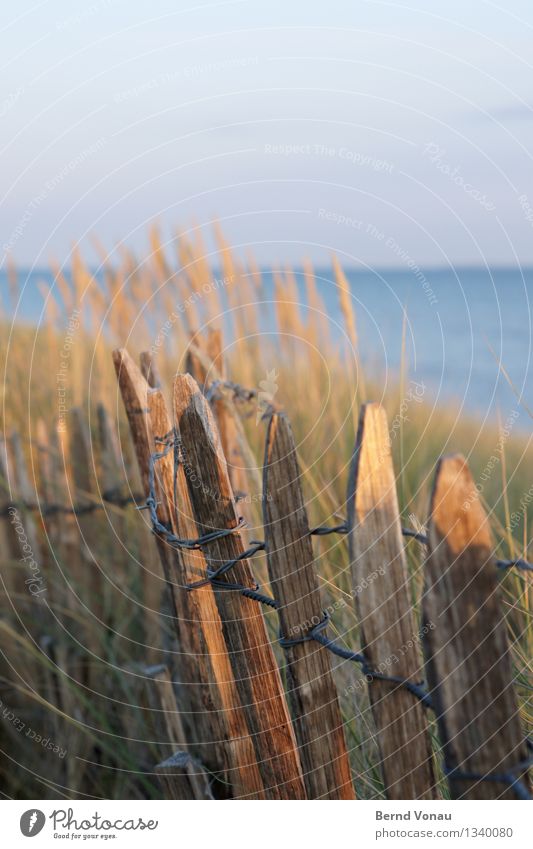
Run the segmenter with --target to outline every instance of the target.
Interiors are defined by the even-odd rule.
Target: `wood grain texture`
[[[234,591],[215,589],[215,597],[232,666],[255,749],[257,760],[268,798],[297,799],[306,798],[295,737],[287,707],[278,668],[268,638],[261,610],[258,604]],[[239,522],[221,444],[212,413],[197,384],[190,375],[176,375],[174,387],[175,420],[183,443],[185,475],[198,529],[202,534],[217,529],[235,528]],[[210,543],[204,549],[206,560],[213,569],[245,552],[241,536],[237,532]],[[225,583],[237,582],[247,587],[254,587],[254,581],[250,564],[243,559],[220,579]]]
[[[166,798],[173,799],[209,799],[209,783],[207,773],[200,763],[191,756],[175,695],[172,681],[168,668],[164,664],[143,670],[149,681],[148,692],[149,702],[152,708],[152,713],[159,739],[171,745],[175,753],[155,767]]]
[[[213,747],[215,755],[222,756],[226,780],[231,784],[235,798],[264,798],[264,787],[256,762],[254,750],[225,644],[218,609],[210,584],[190,591],[185,588],[205,575],[207,564],[202,550],[177,549],[172,551],[172,571],[169,577],[175,605],[180,622],[183,647],[193,662],[196,714],[195,720],[203,728],[202,739],[208,749]],[[199,534],[193,515],[184,469],[180,463],[175,470],[174,454],[172,450],[157,463],[156,474],[160,489],[160,499],[169,518],[169,526],[179,538],[196,539]],[[154,439],[163,438],[171,433],[172,425],[163,394],[159,388],[148,391],[148,405]]]
[[[221,396],[225,390],[221,389],[217,397],[213,398],[211,405],[214,415],[227,465],[230,481],[234,494],[246,495],[250,486],[246,471],[246,463],[241,444],[244,434],[238,430],[234,406],[229,404],[227,399]],[[223,349],[222,331],[210,328],[205,338],[198,334],[193,337],[194,345],[189,348],[186,360],[186,371],[191,374],[199,385],[206,389],[216,380],[227,380],[227,372]],[[240,506],[247,521],[253,519],[248,504],[244,503]]]
[[[165,799],[180,800],[201,800],[212,799],[210,788],[209,776],[198,761],[185,751],[179,751],[156,766],[155,770],[162,788]]]
[[[324,618],[307,515],[300,483],[300,475],[292,432],[286,416],[275,414],[269,422],[264,464],[263,509],[268,568],[273,595],[282,604],[279,610],[282,636],[291,639],[304,635]],[[325,648],[312,640],[286,649],[289,698],[293,715],[308,797],[315,799],[355,799],[336,688],[331,669],[331,655]]]
[[[179,658],[179,678],[190,685],[182,688],[185,713],[191,717],[188,727],[195,749],[212,772],[222,776],[234,785],[236,795],[261,798],[263,791],[247,726],[242,727],[242,715],[239,701],[232,698],[236,692],[233,673],[228,661],[219,615],[209,586],[195,593],[185,590],[186,584],[204,574],[206,565],[201,551],[175,550],[156,534],[157,545],[174,605],[176,631],[181,652]],[[150,456],[154,451],[162,452],[164,446],[155,442],[154,437],[168,437],[171,427],[170,418],[161,390],[150,390],[146,381],[127,352],[122,349],[114,352],[114,361],[135,447],[143,486],[148,495],[148,472]],[[191,510],[187,486],[183,478],[183,469],[178,468],[176,483],[178,506],[174,502],[174,460],[171,452],[158,462],[156,480],[158,508],[158,517],[162,524],[187,538],[197,538],[198,532]]]
[[[122,397],[128,420],[141,480],[142,491],[148,497],[149,489],[149,470],[150,456],[156,450],[153,438],[148,403],[148,384],[126,349],[116,349],[113,353],[113,360]],[[163,579],[151,569],[150,555],[147,548],[147,556],[141,565],[143,569],[143,586],[145,610],[146,615],[156,617],[158,612],[155,608],[154,595],[160,596]],[[152,537],[147,511],[145,511],[139,514],[139,520],[145,523],[146,533],[155,540],[164,575],[164,580],[168,582],[172,573],[174,553],[159,536]],[[192,664],[185,652],[180,657],[180,667],[179,672],[185,680],[191,680],[193,675]],[[159,520],[168,527],[170,520],[167,502],[162,499],[158,509]],[[181,644],[182,638],[179,620],[176,615],[174,622],[178,643]],[[151,625],[146,629],[149,637],[153,629]]]
[[[151,710],[151,722],[160,744],[170,744],[173,750],[188,750],[189,746],[169,669],[166,665],[162,664],[144,668],[143,672],[147,679],[147,688],[148,700]]]
[[[428,676],[437,715],[446,761],[450,767],[476,773],[505,772],[527,757],[513,682],[513,675],[496,565],[493,556],[489,523],[464,457],[457,455],[439,460],[431,501],[429,523],[429,552],[425,566],[424,619],[435,626],[427,630],[424,642]],[[453,780],[449,783],[453,798],[478,799],[515,798],[514,792],[501,783]]]
[[[158,388],[162,386],[162,382],[156,358],[154,354],[150,351],[143,351],[140,355],[140,365],[141,371],[148,384],[152,388]]]
[[[419,652],[419,641],[408,588],[408,576],[400,523],[395,478],[390,450],[390,440],[385,412],[377,403],[362,406],[348,489],[349,546],[355,603],[361,631],[361,647],[371,668],[386,675],[397,676],[418,683],[423,677]],[[430,799],[436,797],[427,720],[423,706],[413,695],[399,685],[374,679],[369,684],[369,692],[387,797],[391,799]]]

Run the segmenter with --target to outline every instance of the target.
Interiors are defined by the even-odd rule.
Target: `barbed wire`
[[[207,401],[211,403],[215,400],[224,400],[224,394],[220,390],[228,390],[232,392],[233,396],[233,401],[248,404],[255,400],[260,403],[261,420],[268,420],[276,410],[275,404],[271,401],[267,404],[266,399],[261,402],[261,394],[259,390],[247,388],[233,381],[220,379],[215,381],[208,387],[203,390]],[[251,416],[253,412],[245,413],[245,417]]]
[[[426,709],[434,709],[433,701],[423,681],[415,682],[399,676],[387,675],[373,668],[363,653],[344,648],[328,637],[326,631],[331,618],[326,610],[322,620],[307,632],[296,637],[286,637],[280,632],[279,645],[286,650],[311,641],[318,643],[336,656],[359,665],[368,683],[377,680],[409,691]],[[183,451],[178,432],[174,430],[155,441],[165,446],[162,451],[151,454],[149,460],[149,495],[146,503],[150,510],[154,532],[165,539],[173,548],[196,549],[238,532],[246,523],[241,517],[234,528],[216,529],[194,539],[180,539],[167,527],[160,522],[157,516],[155,470],[157,462],[173,450],[176,464],[183,460]],[[210,583],[217,590],[238,592],[245,597],[279,611],[281,604],[274,597],[261,593],[257,581],[252,588],[237,582],[227,582],[219,580],[238,563],[266,549],[265,541],[252,541],[249,548],[214,569],[207,567],[205,577],[184,587],[190,592]],[[451,767],[445,760],[444,771],[450,780],[487,781],[504,783],[510,786],[520,800],[529,800],[533,798],[521,775],[533,764],[533,753],[530,758],[501,773],[482,773],[464,771],[457,767]],[[310,535],[326,535],[332,533],[347,534],[349,530],[347,522],[334,526],[317,526],[309,531]],[[509,568],[523,563],[528,570],[533,566],[525,561],[496,561],[499,568]],[[406,536],[414,538],[426,545],[429,541],[427,537],[409,529],[402,529]],[[526,740],[528,748],[533,748],[531,741]]]
[[[205,390],[205,397],[210,402],[223,399],[222,389],[230,390],[233,394],[234,399],[245,403],[249,403],[258,398],[258,390],[247,388],[233,381],[220,379],[214,381],[210,384],[209,388]]]
[[[134,504],[137,510],[145,510],[146,496],[142,494],[123,495],[110,493],[101,493],[101,500],[92,502],[69,505],[51,502],[38,503],[22,499],[11,500],[0,509],[0,517],[6,517],[12,509],[35,512],[44,517],[54,516],[62,514],[73,515],[82,515],[101,510],[106,510],[106,505],[112,505],[122,509]]]
[[[528,749],[531,753],[528,758],[524,759],[515,766],[504,771],[500,772],[479,773],[475,771],[468,771],[456,766],[454,767],[450,766],[445,762],[443,766],[443,770],[448,780],[480,782],[485,781],[507,784],[510,788],[514,790],[519,800],[533,800],[533,796],[527,786],[526,781],[523,776],[533,765],[533,741],[527,737],[525,742]]]

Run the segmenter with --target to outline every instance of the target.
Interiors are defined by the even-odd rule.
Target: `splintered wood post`
[[[141,530],[142,544],[146,543],[147,556],[148,560],[143,571],[143,588],[147,606],[155,609],[157,605],[157,596],[158,590],[157,583],[150,579],[152,573],[159,574],[160,570],[154,559],[154,554],[157,561],[157,553],[154,546],[148,542],[148,536],[151,532],[147,525],[143,523]],[[139,360],[141,372],[149,387],[158,388],[162,386],[162,382],[158,367],[156,358],[151,351],[144,351],[140,353]],[[159,622],[151,617],[149,621],[149,642],[153,642],[154,634],[159,628]]]
[[[151,351],[143,351],[140,355],[140,363],[141,371],[148,384],[152,388],[158,388],[162,386],[162,382],[158,367],[156,358]]]
[[[198,761],[193,758],[188,752],[179,751],[153,768],[157,775],[161,785],[165,799],[180,800],[203,800],[212,799],[210,788],[209,776]]]
[[[280,604],[279,611],[282,637],[290,639],[303,636],[323,619],[323,610],[314,561],[313,549],[306,509],[300,484],[300,475],[292,431],[285,415],[275,414],[269,422],[264,467],[263,506],[268,569],[273,593]],[[326,648],[313,641],[308,641],[286,648],[289,678],[288,688],[308,797],[314,799],[355,799],[343,728],[343,723],[331,668],[331,656]]]
[[[246,519],[251,520],[252,514],[246,501],[250,485],[246,469],[247,463],[242,450],[240,440],[245,434],[239,434],[235,418],[224,400],[214,398],[212,405],[220,435],[223,451],[226,458],[231,485],[235,496],[240,498],[242,511]],[[207,339],[206,347],[209,358],[223,381],[227,377],[223,348],[222,332],[220,330],[210,329]]]
[[[199,332],[191,334],[190,343],[187,349],[185,360],[185,368],[187,372],[193,376],[196,381],[204,391],[207,387],[206,382],[208,369],[211,362],[205,349],[206,345],[205,339]],[[220,376],[218,370],[217,368],[217,376]]]
[[[241,722],[241,709],[235,697],[236,689],[222,634],[220,620],[211,590],[189,593],[185,585],[204,574],[206,565],[201,551],[182,551],[170,547],[160,536],[156,535],[157,546],[172,595],[179,646],[180,677],[188,686],[184,687],[186,707],[190,715],[194,717],[194,742],[211,771],[223,776],[234,785],[235,795],[262,797],[263,791],[247,726]],[[153,438],[172,437],[172,427],[161,390],[150,390],[143,376],[124,349],[113,354],[121,391],[129,420],[144,488],[147,494],[149,487],[148,474],[150,455],[155,451],[161,454],[164,446]],[[192,514],[183,469],[177,468],[176,482],[179,510],[174,503],[174,457],[171,451],[157,463],[155,483],[157,488],[158,518],[161,523],[188,538],[197,538],[198,532]]]
[[[186,736],[168,667],[163,664],[150,667],[146,667],[143,671],[149,681],[148,692],[148,698],[152,711],[152,718],[158,737],[165,738],[174,750],[188,748]]]
[[[235,797],[264,798],[264,787],[255,759],[255,753],[235,682],[222,631],[219,613],[211,586],[206,585],[191,591],[186,588],[206,574],[207,564],[202,550],[173,549],[172,570],[169,580],[178,617],[186,624],[183,630],[183,648],[194,661],[194,691],[196,710],[195,721],[199,728],[206,753],[215,746],[219,760],[222,752],[225,770],[232,784]],[[180,539],[196,539],[199,535],[192,509],[184,469],[180,462],[175,468],[174,450],[170,450],[157,464],[156,476],[165,513],[169,516],[170,528]],[[148,405],[154,438],[172,436],[172,425],[163,393],[159,388],[148,391]],[[207,755],[202,754],[202,759],[207,762]]]
[[[113,360],[122,397],[128,420],[141,480],[141,488],[147,498],[149,493],[149,467],[151,454],[156,450],[153,439],[147,398],[149,387],[138,367],[125,349],[113,350]],[[145,639],[152,646],[147,650],[150,655],[155,652],[159,629],[159,602],[163,588],[163,576],[158,567],[157,572],[151,555],[152,548],[152,535],[147,518],[142,518],[141,537],[143,544],[143,557],[141,579],[142,583],[145,627]],[[170,570],[171,551],[158,536],[155,536],[157,548],[166,581]],[[166,506],[162,505],[160,509],[160,517],[163,524],[170,521]],[[180,642],[181,638],[178,620],[174,625]],[[182,666],[188,669],[187,659],[183,657]]]
[[[278,668],[268,638],[261,610],[257,602],[245,597],[239,592],[215,588],[215,596],[233,669],[255,748],[257,762],[264,782],[268,798],[295,799],[306,798],[299,756]],[[176,375],[174,387],[175,419],[181,437],[184,455],[183,463],[198,530],[202,534],[216,530],[237,528],[238,523],[233,496],[220,440],[211,410],[194,379],[188,375]],[[214,569],[244,554],[245,550],[240,534],[236,532],[214,540],[203,548],[209,566]],[[250,588],[255,587],[251,566],[245,558],[219,577],[222,583],[237,583]]]
[[[234,495],[238,498],[245,499],[250,485],[246,470],[247,464],[241,446],[241,440],[245,435],[239,432],[235,418],[236,411],[233,405],[231,412],[228,408],[225,389],[221,388],[216,392],[211,404],[214,414],[227,464],[230,481]],[[223,350],[222,331],[210,327],[206,340],[197,333],[194,337],[195,350],[189,348],[186,360],[186,370],[205,391],[217,380],[227,380],[227,373]],[[246,519],[251,520],[251,513],[244,499],[241,505]]]
[[[513,684],[513,675],[505,618],[491,542],[489,522],[465,460],[461,455],[441,458],[438,465],[431,499],[429,523],[429,552],[425,566],[425,590],[423,600],[424,626],[424,644],[428,676],[447,767],[475,775],[512,772],[528,756]],[[465,799],[514,799],[515,793],[508,784],[490,781],[466,780],[449,775],[451,797]]]
[[[203,766],[191,756],[177,704],[172,682],[168,668],[164,665],[145,668],[144,672],[151,684],[148,689],[148,695],[152,710],[151,716],[156,718],[156,732],[159,737],[165,737],[174,750],[179,750],[155,767],[166,798],[173,799],[202,799],[211,798],[208,776]]]
[[[362,647],[369,668],[379,673],[419,683],[423,678],[418,637],[410,599],[408,574],[403,542],[386,414],[383,408],[376,403],[362,406],[347,495],[350,555],[355,603],[360,626]],[[382,774],[388,799],[424,799],[437,798],[432,763],[428,723],[422,703],[401,685],[373,678],[369,683],[369,698],[376,727]]]
[[[147,497],[149,491],[148,472],[150,455],[154,450],[147,403],[148,384],[134,362],[125,349],[119,349],[113,352],[113,359],[121,393],[128,420],[139,473],[142,493]],[[158,539],[155,547],[151,529],[146,512],[139,513],[139,545],[142,552],[141,577],[144,628],[147,654],[150,661],[154,663],[159,656],[160,634],[160,607],[165,578],[166,552]]]

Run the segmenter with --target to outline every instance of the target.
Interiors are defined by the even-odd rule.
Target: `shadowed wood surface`
[[[155,450],[148,405],[148,396],[149,386],[136,364],[125,349],[118,349],[113,352],[113,360],[122,397],[127,416],[139,470],[142,491],[147,497],[149,492],[149,470],[150,456]],[[142,577],[145,613],[156,621],[159,613],[157,601],[160,597],[163,586],[163,581],[158,574],[151,572],[149,567],[143,562],[141,566],[143,573]],[[172,573],[172,561],[175,554],[158,535],[155,535],[156,544],[166,581],[169,581]],[[186,680],[191,680],[192,664],[185,653],[180,658],[180,672]],[[162,500],[158,508],[160,521],[168,526],[170,518],[166,501]],[[146,532],[152,537],[149,527],[149,521],[145,511],[139,514],[139,521],[145,522]],[[175,617],[174,623],[178,641],[181,645],[180,621]],[[147,638],[154,637],[153,629],[147,628]]]
[[[144,673],[148,680],[148,698],[152,709],[151,716],[158,738],[164,738],[164,742],[169,744],[174,753],[156,766],[155,771],[158,775],[166,799],[205,799],[210,797],[208,776],[201,764],[191,756],[177,703],[172,681],[168,668],[164,665],[145,668]]]
[[[267,796],[271,798],[306,798],[296,742],[284,695],[278,668],[268,639],[260,605],[235,591],[215,589],[215,596],[237,685],[246,714]],[[235,505],[221,444],[212,413],[196,382],[190,375],[176,375],[174,387],[175,421],[182,440],[184,457],[183,464],[198,529],[202,534],[215,530],[236,528],[238,524]],[[237,532],[212,542],[203,548],[208,565],[215,569],[245,552],[241,535]],[[255,586],[251,568],[247,560],[241,560],[227,573],[221,576],[221,583],[238,583],[251,588]]]
[[[429,552],[425,567],[424,620],[436,626],[428,631],[424,641],[428,674],[446,760],[449,767],[478,774],[491,772],[504,773],[527,757],[513,681],[513,674],[497,570],[492,551],[489,523],[464,457],[457,455],[441,459],[438,465],[431,500],[429,524]],[[457,780],[450,778],[450,788],[453,798],[478,799],[516,798],[514,792],[502,783]]]
[[[198,761],[185,751],[178,751],[169,758],[157,765],[154,770],[158,777],[166,799],[179,800],[201,800],[212,799],[210,787],[209,776]]]
[[[238,429],[235,408],[224,389],[220,387],[211,401],[211,407],[213,411],[227,465],[231,485],[234,495],[242,498],[247,495],[250,485],[246,470],[246,462],[242,449],[243,431]],[[210,328],[205,338],[199,334],[194,335],[186,357],[186,370],[205,391],[217,380],[225,381],[227,377],[226,363],[223,352],[223,339],[221,330]],[[248,504],[244,501],[241,505],[242,512],[247,521],[252,521],[252,514]],[[246,540],[246,532],[242,535]]]
[[[202,550],[177,549],[172,551],[172,572],[169,577],[174,600],[180,622],[184,649],[193,661],[195,692],[194,702],[204,715],[203,722],[200,716],[194,717],[204,729],[206,748],[224,752],[224,771],[236,797],[264,798],[263,783],[256,763],[254,750],[236,686],[222,631],[220,619],[212,588],[209,584],[191,591],[185,588],[205,575],[207,564]],[[196,539],[199,534],[193,515],[184,469],[180,462],[175,468],[174,450],[172,449],[157,462],[156,475],[172,531],[181,539]],[[148,391],[148,404],[151,424],[158,452],[164,448],[156,440],[173,437],[172,425],[163,394],[159,388]]]
[[[189,746],[169,669],[166,665],[162,664],[144,668],[143,672],[147,679],[147,692],[149,705],[152,709],[150,719],[160,744],[167,743],[174,749],[188,750]]]
[[[147,382],[151,388],[158,388],[162,386],[162,382],[157,362],[156,356],[150,351],[143,351],[140,355],[140,363],[141,371]]]
[[[349,546],[355,603],[361,630],[361,646],[370,667],[380,673],[420,682],[423,677],[419,652],[419,640],[411,603],[388,430],[385,410],[376,404],[362,406],[348,489]],[[423,706],[413,695],[399,685],[374,679],[369,684],[369,692],[387,797],[391,799],[428,799],[436,797],[427,720]]]
[[[269,575],[273,594],[281,604],[279,611],[282,637],[292,639],[304,635],[324,617],[316,572],[307,515],[299,479],[300,475],[291,427],[285,416],[276,413],[270,420],[268,431],[264,465],[263,508]],[[331,670],[332,655],[314,640],[286,648],[289,698],[293,714],[308,796],[315,799],[355,799],[336,687]]]

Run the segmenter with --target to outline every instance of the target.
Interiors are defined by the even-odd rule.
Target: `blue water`
[[[404,319],[405,314],[405,349],[410,378],[425,384],[425,399],[431,403],[462,405],[464,410],[493,418],[499,409],[504,419],[510,410],[518,408],[518,401],[498,365],[500,360],[523,403],[533,409],[533,379],[530,369],[532,338],[531,304],[533,300],[533,269],[485,269],[479,268],[420,270],[415,268],[366,272],[347,271],[357,318],[357,327],[362,359],[375,376],[383,381],[398,374],[400,368]],[[318,291],[323,298],[333,337],[343,344],[343,322],[339,307],[338,294],[330,268],[315,270]],[[17,312],[18,318],[38,322],[42,307],[42,297],[37,286],[37,280],[53,281],[50,271],[34,271],[29,275],[19,274],[25,290]],[[4,311],[9,311],[9,295],[6,273],[0,271],[0,289]],[[272,275],[265,271],[263,278],[265,300],[273,291]],[[305,295],[302,273],[296,273],[304,313]],[[521,413],[520,424],[529,427],[526,413]]]

